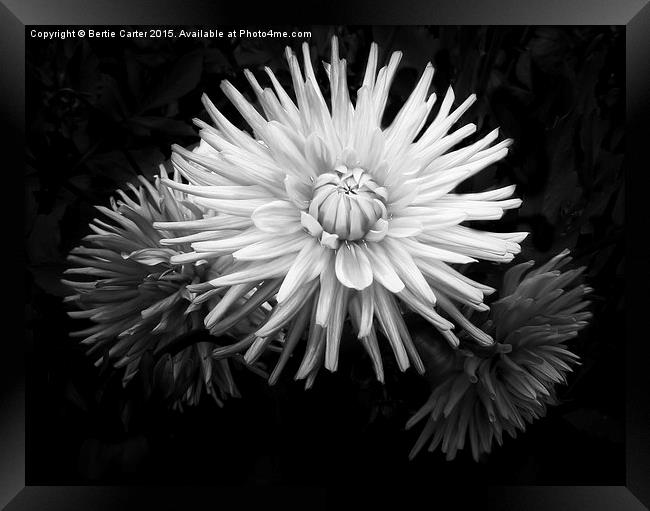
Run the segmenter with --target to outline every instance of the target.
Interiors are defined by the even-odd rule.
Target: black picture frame
[[[620,331],[627,331],[626,404],[626,486],[526,486],[466,488],[466,493],[474,493],[487,509],[643,510],[650,506],[650,409],[647,391],[650,387],[646,334],[642,324],[645,312],[645,290],[650,279],[648,264],[650,253],[642,248],[650,226],[644,194],[648,180],[648,163],[644,149],[650,98],[650,8],[645,0],[620,0],[616,3],[599,0],[577,0],[567,4],[560,0],[542,2],[507,0],[457,0],[380,3],[365,0],[361,2],[317,2],[309,7],[323,7],[323,13],[310,21],[363,24],[450,24],[625,25],[626,39],[627,134],[626,175],[627,202],[626,231],[627,319]],[[91,6],[80,0],[60,0],[56,3],[43,0],[4,0],[0,10],[0,53],[3,75],[0,85],[7,146],[4,152],[17,158],[13,169],[20,169],[24,142],[25,27],[29,25],[194,24],[211,20],[216,24],[235,25],[245,19],[245,25],[288,23],[301,9],[281,10],[275,3],[250,13],[244,7],[204,1],[177,0],[158,3],[141,1],[97,1]],[[15,362],[24,358],[24,345],[19,336],[7,336],[1,362],[3,366],[0,395],[0,505],[11,511],[26,509],[68,510],[149,508],[154,509],[191,509],[207,502],[217,503],[211,487],[51,487],[25,486],[25,403],[24,366]],[[276,500],[282,504],[297,503],[323,509],[341,502],[331,493],[318,487],[265,488],[263,493],[239,488],[219,488],[219,502],[232,502],[241,507],[251,506],[258,500],[268,506]],[[436,494],[449,493],[450,489],[438,489],[433,480],[426,499],[427,505],[437,505]],[[14,190],[20,182],[20,171],[14,171],[6,190]]]

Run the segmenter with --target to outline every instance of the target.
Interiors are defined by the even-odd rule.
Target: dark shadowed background
[[[463,189],[476,190],[513,183],[524,204],[488,229],[531,231],[517,260],[544,260],[569,247],[593,289],[593,322],[571,346],[583,360],[560,393],[561,405],[476,465],[464,451],[451,463],[440,453],[424,453],[411,463],[406,457],[420,430],[404,432],[404,423],[428,396],[428,385],[411,370],[401,375],[387,353],[385,387],[373,380],[369,362],[353,349],[343,351],[338,373],[320,372],[313,389],[306,392],[291,379],[293,364],[274,388],[243,368],[235,373],[243,398],[228,400],[221,410],[210,399],[181,413],[169,410],[163,401],[143,401],[141,384],[121,389],[120,373],[96,369],[68,333],[81,325],[67,317],[62,298],[68,291],[58,282],[68,253],[88,231],[94,204],[106,204],[113,191],[142,173],[152,177],[159,163],[170,156],[170,144],[194,145],[198,139],[191,121],[195,116],[208,121],[199,98],[204,91],[237,126],[246,126],[220,91],[219,82],[227,77],[252,101],[254,97],[241,71],[249,67],[266,86],[262,68],[269,65],[288,90],[290,82],[283,51],[287,43],[296,49],[303,40],[253,39],[72,39],[50,42],[27,38],[26,101],[27,115],[26,236],[28,267],[27,483],[31,485],[102,483],[329,484],[344,482],[390,484],[472,481],[499,484],[624,484],[623,174],[624,114],[624,31],[619,27],[312,27],[311,49],[322,60],[328,61],[331,34],[340,36],[341,53],[348,61],[352,91],[360,84],[370,43],[380,44],[380,63],[393,49],[405,52],[383,119],[388,122],[407,97],[428,60],[436,67],[433,87],[440,97],[451,83],[460,104],[473,91],[480,98],[459,123],[476,122],[479,137],[497,126],[516,142],[507,158],[463,184]],[[494,285],[506,267],[479,263],[471,271]]]

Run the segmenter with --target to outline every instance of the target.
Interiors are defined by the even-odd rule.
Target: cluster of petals
[[[515,437],[518,430],[524,431],[527,423],[545,415],[548,405],[557,404],[555,386],[566,382],[566,375],[579,358],[566,347],[566,342],[574,338],[588,323],[592,313],[585,310],[589,303],[584,296],[592,290],[583,284],[575,285],[584,268],[560,271],[571,259],[566,250],[532,272],[533,261],[517,265],[508,270],[503,278],[502,297],[491,306],[490,318],[482,329],[493,334],[496,340],[493,346],[457,350],[455,354],[455,369],[434,388],[428,400],[407,424],[409,428],[426,418],[425,425],[411,453],[412,458],[427,444],[430,452],[439,447],[450,461],[469,442],[474,460],[491,451],[493,439],[501,446],[504,431]]]
[[[129,191],[117,191],[118,199],[111,199],[110,207],[96,206],[101,215],[89,225],[93,233],[83,239],[84,244],[73,249],[68,258],[73,267],[65,271],[67,277],[62,281],[75,291],[65,299],[75,304],[78,310],[68,312],[71,317],[87,320],[92,326],[70,334],[89,347],[88,353],[97,359],[97,366],[107,357],[119,368],[124,368],[123,383],[127,383],[140,371],[143,354],[148,351],[155,356],[176,339],[195,330],[204,330],[203,319],[206,309],[211,309],[219,300],[219,296],[196,296],[188,287],[214,275],[215,268],[207,263],[186,265],[169,263],[182,247],[165,245],[164,239],[186,232],[154,230],[153,222],[180,222],[206,217],[206,212],[188,200],[183,193],[171,190],[158,180],[153,184],[140,175],[138,186],[128,185]],[[196,404],[204,390],[219,402],[223,397],[237,394],[228,361],[211,358],[212,343],[200,342],[183,349],[172,356],[167,355],[160,365],[158,375],[166,394],[172,396],[175,404]],[[244,322],[238,324],[232,333],[245,333],[254,329],[250,321],[260,320],[265,316],[258,310]],[[165,170],[161,165],[161,179],[168,180]],[[177,173],[171,181],[181,182]]]
[[[228,81],[222,82],[222,90],[250,127],[250,132],[238,128],[205,96],[203,100],[214,126],[197,120],[201,139],[200,151],[190,151],[174,145],[171,163],[190,184],[163,180],[169,187],[188,194],[196,204],[215,212],[214,217],[183,222],[176,227],[193,231],[176,242],[190,245],[191,249],[170,259],[177,264],[220,260],[220,275],[194,288],[197,292],[223,292],[224,300],[205,318],[206,327],[216,334],[232,323],[231,314],[241,317],[242,310],[227,306],[246,296],[253,305],[274,299],[273,311],[256,332],[224,350],[215,350],[217,358],[241,351],[250,363],[262,354],[279,331],[285,333],[282,354],[270,380],[275,381],[300,340],[307,338],[304,353],[296,378],[312,381],[320,366],[336,371],[342,330],[348,320],[369,355],[379,380],[384,379],[377,332],[386,338],[402,371],[412,365],[419,371],[425,370],[402,317],[406,308],[423,316],[455,347],[460,343],[453,328],[469,325],[458,306],[485,311],[484,297],[495,290],[464,276],[453,266],[478,261],[510,262],[527,233],[485,232],[461,223],[500,219],[506,210],[519,207],[521,200],[512,197],[514,185],[475,193],[454,193],[455,188],[468,178],[505,157],[512,140],[497,142],[498,129],[462,147],[455,147],[477,130],[474,123],[455,129],[456,123],[477,98],[472,95],[455,108],[451,87],[439,101],[435,93],[429,94],[434,70],[429,63],[412,92],[388,127],[381,126],[392,83],[402,54],[395,51],[380,70],[378,45],[372,44],[361,87],[356,90],[354,105],[347,82],[346,60],[339,57],[337,38],[332,39],[331,62],[323,64],[330,94],[321,92],[307,42],[302,46],[303,66],[291,48],[286,53],[295,101],[267,67],[269,86],[264,88],[250,71],[244,71],[259,107],[254,106]],[[490,336],[472,327],[477,342],[488,345],[494,342]],[[174,227],[166,222],[155,226],[164,229]]]

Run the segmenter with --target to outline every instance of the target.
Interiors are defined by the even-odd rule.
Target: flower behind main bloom
[[[497,342],[493,346],[484,348],[462,349],[455,352],[455,369],[434,389],[425,405],[408,421],[407,429],[427,417],[427,422],[411,453],[412,458],[428,442],[430,452],[440,446],[449,459],[454,459],[457,451],[463,448],[468,437],[474,459],[478,460],[480,454],[490,452],[494,437],[500,445],[504,430],[514,437],[517,430],[524,430],[528,422],[545,415],[547,405],[556,404],[555,385],[565,382],[565,375],[577,361],[578,357],[567,349],[565,342],[575,337],[591,317],[591,313],[584,310],[589,303],[583,297],[592,290],[582,284],[572,287],[584,268],[560,272],[559,268],[570,262],[568,251],[564,251],[544,265],[521,277],[533,265],[533,261],[517,265],[507,271],[504,277],[501,299],[493,304],[484,330],[493,334]]]
[[[212,281],[191,288],[197,292],[228,288],[225,296],[233,300],[255,288],[261,300],[273,296],[278,300],[272,315],[253,336],[229,350],[246,350],[246,360],[254,360],[267,346],[273,334],[287,327],[287,339],[271,382],[276,379],[304,331],[308,329],[306,352],[296,378],[313,378],[321,364],[336,371],[342,327],[348,317],[371,358],[378,378],[384,378],[374,318],[387,338],[402,371],[412,364],[420,371],[425,370],[401,316],[400,307],[410,307],[439,329],[451,345],[458,346],[453,321],[467,323],[453,302],[484,311],[483,297],[494,290],[463,276],[449,265],[484,260],[504,262],[511,261],[526,233],[489,233],[461,225],[464,221],[500,219],[505,210],[520,206],[520,199],[512,199],[513,185],[480,193],[451,193],[460,182],[506,156],[511,140],[492,145],[499,135],[497,129],[467,147],[450,150],[477,129],[473,123],[447,133],[476,99],[473,94],[452,112],[454,94],[449,88],[433,121],[424,129],[437,96],[428,94],[434,71],[430,63],[406,103],[386,129],[380,124],[401,53],[393,53],[388,63],[377,72],[378,46],[372,44],[363,82],[352,105],[347,83],[346,61],[339,58],[337,38],[332,39],[332,62],[325,65],[331,93],[328,103],[318,86],[307,43],[303,43],[304,77],[295,53],[286,49],[296,100],[295,104],[269,68],[265,68],[273,88],[263,88],[248,70],[244,71],[262,108],[264,116],[226,80],[221,88],[253,130],[254,136],[236,128],[205,96],[204,103],[216,127],[200,122],[203,153],[198,155],[175,145],[172,163],[191,184],[165,183],[194,197],[196,202],[230,219],[222,226],[189,221],[182,226],[200,232],[202,238],[188,238],[194,251],[173,257],[172,261],[186,263],[232,255],[234,264]],[[226,307],[221,307],[206,318],[206,326],[215,334],[231,323]],[[477,341],[490,345],[492,338],[473,328]],[[166,230],[174,225],[162,222],[156,226]]]
[[[63,280],[77,293],[67,298],[82,310],[69,312],[70,317],[90,319],[94,325],[71,335],[83,338],[82,343],[91,347],[88,352],[98,357],[98,365],[106,352],[118,368],[125,367],[123,381],[125,385],[139,371],[143,354],[147,351],[158,352],[183,335],[203,330],[203,308],[213,308],[220,300],[215,293],[197,298],[187,289],[188,285],[213,277],[216,265],[179,265],[170,263],[170,258],[180,252],[165,245],[161,237],[187,233],[182,231],[157,231],[152,227],[153,221],[184,221],[204,218],[205,212],[187,199],[185,195],[161,185],[159,179],[153,186],[145,177],[140,177],[140,187],[129,185],[132,196],[119,190],[120,201],[111,200],[111,208],[97,207],[106,219],[95,219],[90,226],[94,233],[84,238],[86,245],[73,249],[68,259],[78,267],[66,270],[66,275],[75,275],[74,280]],[[227,360],[214,360],[211,356],[211,343],[199,342],[173,355],[165,355],[157,366],[156,377],[174,404],[184,403],[197,404],[203,389],[220,403],[223,396],[238,395]],[[231,332],[245,334],[255,329],[250,322],[264,318],[259,310],[240,322]],[[166,180],[166,173],[161,165],[161,178]],[[180,176],[174,175],[174,182],[180,182]]]

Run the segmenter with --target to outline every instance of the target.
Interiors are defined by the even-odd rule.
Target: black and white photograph
[[[587,496],[591,488],[622,488],[602,509],[648,509],[647,488],[625,489],[646,477],[628,468],[632,434],[647,455],[647,414],[637,413],[640,429],[629,424],[630,347],[647,335],[630,320],[629,210],[629,45],[626,26],[619,24],[421,24],[151,25],[32,25],[24,27],[24,456],[25,488],[86,487],[83,499],[106,488],[204,487],[214,507],[220,494],[292,495],[320,510],[338,506],[331,492],[368,492],[367,504],[404,493],[433,507],[438,489],[485,493],[485,509],[565,509],[547,501],[509,500],[508,488],[556,487],[573,509],[600,509],[605,499]],[[93,504],[75,506],[20,494],[5,509],[100,509]],[[189,509],[198,506],[167,501],[160,509]],[[104,498],[101,509],[124,508]],[[647,261],[637,278],[647,281]]]

